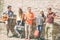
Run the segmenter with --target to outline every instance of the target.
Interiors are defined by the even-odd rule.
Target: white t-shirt
[[[17,15],[16,23],[17,21],[21,21],[22,23],[22,19],[18,16],[20,15]]]

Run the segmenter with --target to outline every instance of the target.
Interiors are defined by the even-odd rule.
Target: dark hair
[[[7,8],[13,7],[9,5]]]
[[[45,11],[40,11],[43,12],[42,15],[42,17],[45,17],[44,12]]]
[[[52,10],[52,8],[48,8],[48,10]]]

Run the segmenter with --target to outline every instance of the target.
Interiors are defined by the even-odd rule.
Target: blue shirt
[[[3,13],[9,14],[7,15],[10,17],[14,16],[13,15],[13,11],[7,11]]]
[[[11,17],[13,16],[13,12],[12,11],[8,11],[8,16]]]

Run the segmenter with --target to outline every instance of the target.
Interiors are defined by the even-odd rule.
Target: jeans
[[[15,32],[18,34],[19,33],[17,29],[19,26],[20,28],[20,25],[21,21],[17,21],[17,23],[14,28]]]
[[[38,25],[38,27],[37,28],[39,32],[42,32],[42,28],[43,26],[42,25]]]
[[[19,21],[21,20],[17,21],[17,25],[20,25],[21,21]]]
[[[41,40],[41,36],[43,27],[42,25],[38,25],[37,29],[39,32],[38,40]]]

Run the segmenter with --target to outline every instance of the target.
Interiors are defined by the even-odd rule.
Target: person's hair
[[[13,7],[9,5],[7,8]]]
[[[43,18],[45,15],[44,16],[44,11],[40,11],[43,13],[41,14]]]
[[[19,8],[19,14],[23,14],[23,12],[21,8]]]
[[[22,19],[23,12],[21,8],[19,8],[19,15]]]
[[[52,8],[48,8],[48,10],[52,10]]]

